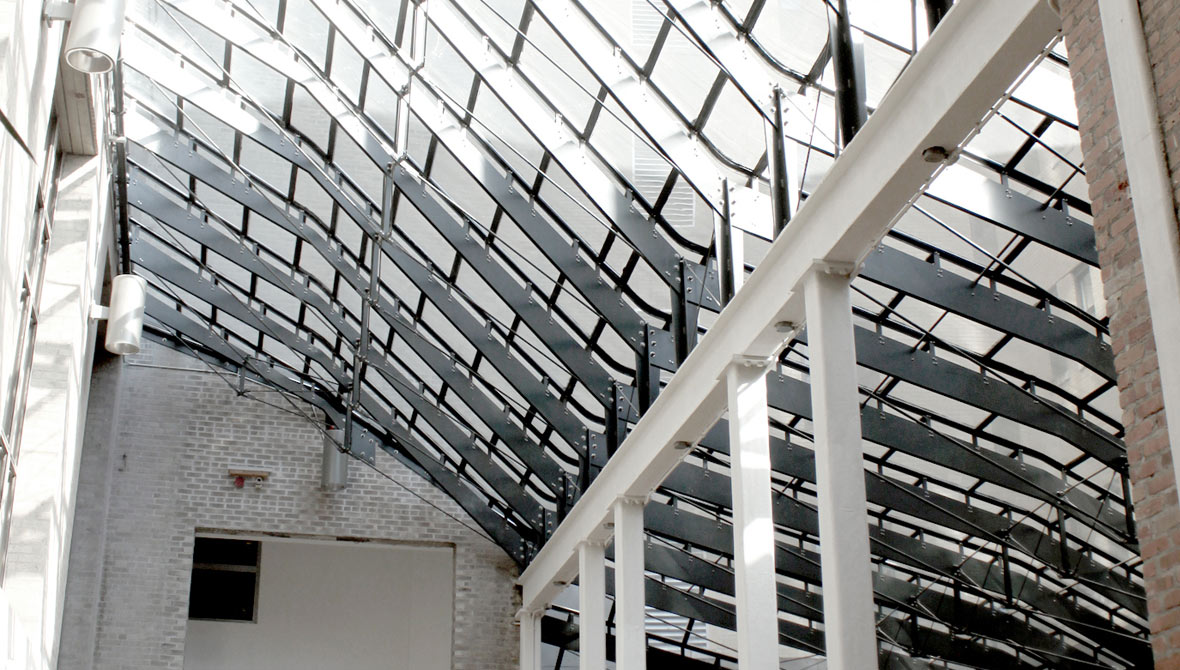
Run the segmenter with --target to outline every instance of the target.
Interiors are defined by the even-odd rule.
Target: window
[[[24,258],[19,277],[20,286],[16,308],[15,347],[11,351],[12,358],[0,362],[0,368],[12,371],[0,393],[0,580],[5,572],[9,536],[18,470],[20,446],[38,324],[41,292],[49,251],[61,164],[61,155],[56,127],[56,116],[51,116],[48,138],[44,150],[46,158],[23,242]]]
[[[256,622],[259,566],[260,562],[260,543],[256,541],[201,537],[197,537],[194,544],[193,565],[190,587],[189,619]]]

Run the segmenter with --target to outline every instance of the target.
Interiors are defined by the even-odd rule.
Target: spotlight
[[[76,0],[70,28],[65,47],[65,59],[70,66],[79,71],[90,74],[101,74],[112,70],[119,51],[125,11],[125,0]]]
[[[146,280],[133,274],[123,274],[113,278],[111,287],[110,306],[106,307],[97,304],[92,307],[92,318],[108,320],[105,347],[110,352],[117,355],[125,355],[139,353],[141,346],[145,304],[146,298]]]

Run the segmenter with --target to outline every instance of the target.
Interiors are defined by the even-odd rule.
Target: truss
[[[448,492],[522,567],[528,566],[728,304],[734,262],[723,237],[746,249],[736,274],[752,271],[793,212],[767,196],[777,186],[802,200],[818,188],[841,151],[850,108],[871,112],[924,39],[920,6],[901,0],[849,18],[868,65],[859,87],[836,84],[828,45],[844,38],[832,7],[820,0],[785,2],[792,12],[750,1],[634,0],[618,13],[590,0],[437,0],[391,8],[373,0],[143,0],[132,4],[121,66],[127,185],[125,264],[149,280],[149,335],[315,407],[348,432],[346,449],[370,463],[381,447]],[[857,358],[882,662],[887,667],[1138,667],[1150,661],[1142,580],[1097,262],[1071,104],[1057,105],[1041,89],[1069,85],[1063,52],[1051,44],[964,150],[882,240],[853,284]],[[728,435],[720,421],[659,487],[645,512],[647,604],[662,614],[649,622],[648,645],[672,667],[733,663],[716,630],[734,627]],[[781,641],[804,655],[824,652],[806,334],[784,350],[768,379]],[[576,611],[558,601],[542,624],[548,659],[576,651]]]

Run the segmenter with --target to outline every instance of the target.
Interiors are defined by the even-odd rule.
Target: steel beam
[[[1098,264],[1092,226],[1074,218],[1062,210],[1045,207],[1042,203],[982,176],[967,182],[952,177],[965,172],[965,168],[954,168],[946,177],[935,181],[927,191],[928,196],[961,211],[1035,240],[1065,254],[1094,266]],[[724,6],[704,0],[663,0],[699,43],[722,66],[727,77],[765,116],[781,119],[788,115],[782,110],[783,94],[776,99],[769,93],[776,86],[756,45],[734,32],[739,29],[725,14]],[[951,8],[952,0],[926,0],[928,20],[939,21]],[[770,160],[772,181],[775,162],[772,155]],[[778,151],[773,141],[768,141],[768,147]],[[786,146],[793,147],[794,142],[787,141]],[[776,223],[783,217],[776,215]]]
[[[611,379],[591,358],[584,346],[573,339],[531,295],[527,287],[523,288],[502,266],[492,260],[487,248],[472,237],[465,224],[422,176],[414,173],[404,160],[394,173],[394,183],[400,191],[514,311],[579,381],[599,400],[605,402]],[[397,150],[382,132],[319,72],[292,48],[278,41],[263,39],[264,33],[250,29],[247,20],[215,4],[188,2],[182,4],[184,11],[200,21],[218,20],[226,26],[225,37],[247,52],[261,59],[304,88],[339,124],[340,129],[348,134],[378,167],[395,158]],[[438,117],[438,108],[433,104],[424,109],[414,96],[410,96],[410,105],[420,118],[426,115]],[[340,189],[334,184],[320,184],[348,211],[348,200],[338,197]],[[532,215],[531,205],[517,202],[526,209],[513,211],[513,217],[524,219]],[[362,228],[373,227],[369,216],[353,217]],[[409,69],[403,66],[408,77]]]
[[[145,55],[128,61],[132,66],[161,81],[167,81],[174,91],[306,172],[323,188],[346,215],[366,231],[372,231],[377,224],[374,218],[343,192],[337,176],[330,175],[331,163],[324,167],[314,164],[304,152],[310,149],[294,135],[281,135],[260,125],[256,118],[246,113],[233,101],[218,91],[209,90],[182,70]],[[584,436],[584,427],[570,411],[567,404],[560,401],[542,382],[523,369],[519,361],[515,361],[509,348],[491,341],[486,336],[488,327],[467,311],[444,308],[443,312],[469,340],[524,395],[529,398],[549,423],[555,427],[570,444],[578,445]],[[452,299],[447,289],[427,267],[399,246],[390,242],[385,244],[386,252],[404,273],[412,276],[418,289],[432,295],[431,301],[446,306]],[[239,191],[248,195],[253,189],[243,184]],[[366,210],[377,213],[377,208],[368,203]]]
[[[413,470],[451,496],[482,529],[519,564],[526,558],[526,544],[537,539],[523,537],[518,529],[510,525],[505,518],[495,513],[486,500],[475,494],[475,490],[432,458],[423,458],[425,452],[416,446],[416,440],[399,430],[399,437],[364,428],[361,436],[354,436],[351,452],[363,460],[373,462],[371,454],[379,436],[381,448],[408,465]],[[177,307],[169,305],[149,293],[146,309],[151,318],[179,336],[197,343],[208,351],[216,352],[219,358],[258,377],[261,382],[292,394],[321,409],[335,422],[342,423],[345,415],[328,399],[331,394],[327,389],[315,390],[305,383],[282,373],[277,367],[254,363],[215,332],[212,323],[199,323],[182,314]],[[372,437],[362,437],[367,430]],[[383,425],[393,426],[392,420]]]
[[[602,157],[594,153],[578,136],[578,130],[554,110],[538,101],[535,88],[501,52],[470,27],[446,2],[431,8],[430,17],[440,36],[448,42],[486,84],[490,90],[538,144],[546,150],[569,175],[594,206],[617,226],[620,234],[638,249],[660,278],[675,290],[683,290],[677,271],[678,254],[663,236],[656,233],[655,220],[641,213],[628,193],[629,185],[622,183],[620,174],[609,174],[597,166]],[[433,120],[423,119],[429,126]],[[472,133],[481,134],[476,127]],[[314,0],[324,4],[328,0]]]
[[[1004,597],[1006,583],[993,554],[967,556],[940,543],[926,541],[911,531],[875,525],[867,529],[874,555],[918,574],[931,572],[975,595],[994,599]],[[1099,614],[1100,602],[1091,599],[1086,604],[1062,597],[1037,578],[1039,573],[1023,569],[1010,575],[1009,587],[1013,600],[1043,614],[1053,628],[1060,621],[1131,658],[1142,651],[1128,641],[1128,635],[1143,633],[1130,628],[1113,626],[1105,614]],[[679,498],[701,501],[724,508],[731,508],[730,486],[725,477],[684,462],[665,481],[662,489]],[[652,519],[651,530],[676,541],[706,546],[719,544],[732,529],[708,518],[704,524],[692,524],[691,520],[705,518],[690,514],[679,514],[673,523],[659,523],[658,514],[666,507],[651,505],[648,516]],[[811,505],[785,495],[775,497],[774,516],[776,526],[809,537],[819,537],[820,527],[817,510]],[[815,583],[820,583],[819,570],[802,566],[789,552],[799,552],[783,542],[777,546],[776,564],[792,577]],[[809,553],[808,560],[819,566],[819,557]]]
[[[715,213],[723,210],[724,195],[722,184],[724,177],[700,139],[688,131],[682,118],[664,102],[650,92],[644,78],[624,52],[620,49],[590,21],[587,10],[576,0],[551,0],[536,5],[536,10],[546,20],[572,53],[613,97],[647,137],[656,144]]]
[[[881,608],[919,617],[952,629],[977,631],[998,639],[1008,639],[1023,646],[1028,652],[1083,658],[1092,657],[1093,649],[1100,648],[1133,662],[1151,658],[1145,639],[1114,628],[1098,626],[1099,618],[1082,621],[1071,618],[1064,621],[1060,611],[1045,617],[1023,609],[999,613],[987,604],[990,594],[963,581],[958,589],[970,597],[950,597],[952,582],[941,583],[935,588],[886,571],[873,572],[874,599]],[[733,528],[729,523],[667,505],[653,504],[646,509],[645,525],[649,533],[675,544],[732,559]],[[732,577],[712,561],[654,543],[648,547],[648,571],[704,587],[714,592],[729,595],[733,593]],[[776,570],[783,576],[817,588],[821,582],[820,555],[781,542],[776,548]],[[810,588],[804,592],[779,583],[779,610],[815,621],[822,620],[822,601]],[[807,649],[807,642],[784,634],[783,644]],[[912,641],[910,652],[925,653],[925,638]],[[973,642],[963,639],[959,642],[969,655],[980,650]],[[1038,622],[1038,626],[1029,626],[1029,615]],[[1061,599],[1051,593],[1046,598]]]
[[[1050,207],[1005,185],[970,172],[967,168],[954,167],[949,169],[926,190],[927,197],[965,213],[1034,240],[1048,247],[1094,267],[1099,266],[1093,227],[1064,211]],[[968,179],[956,178],[965,171],[972,176]]]
[[[859,265],[936,169],[920,157],[929,146],[958,147],[1017,76],[1047,44],[1059,25],[1055,13],[1040,0],[1024,0],[1004,3],[965,3],[949,14],[938,31],[908,65],[878,109],[774,244],[744,287],[718,319],[612,459],[521,577],[526,605],[549,603],[555,592],[552,581],[572,577],[577,542],[597,536],[616,499],[622,495],[648,495],[681,460],[675,442],[696,442],[718,418],[725,401],[718,381],[734,355],[776,356],[794,329],[806,320],[799,298],[803,276],[815,259]],[[589,31],[582,18],[569,14],[563,32]]]
[[[1085,329],[1065,319],[1056,317],[1052,310],[1035,307],[1006,294],[1001,290],[939,266],[936,262],[927,262],[895,248],[882,245],[866,258],[861,276],[869,280],[991,327],[1073,360],[1111,381],[1116,378],[1110,346],[1102,341],[1094,331]]]
[[[357,269],[345,261],[332,247],[330,240],[313,232],[311,227],[277,206],[258,189],[243,189],[231,174],[189,149],[193,140],[181,131],[159,131],[145,136],[134,135],[128,149],[133,160],[141,162],[153,155],[184,170],[199,180],[306,242],[357,292],[361,293],[367,285]],[[452,360],[421,336],[396,308],[378,295],[377,313],[440,377],[445,379],[462,399],[479,414],[500,438],[552,488],[561,480],[561,471],[519,427],[507,420],[501,407],[492,405],[490,399],[470,386],[471,381],[457,372]],[[253,252],[244,248],[240,242],[223,238],[193,219],[190,214],[148,186],[139,184],[137,173],[132,178],[136,190],[132,202],[155,218],[264,278],[275,275],[275,271],[260,260],[252,263]],[[312,306],[349,341],[355,341],[360,335],[343,320],[340,310],[322,301],[317,293],[292,280],[285,288],[295,297]],[[577,439],[581,427],[571,424],[567,433]],[[379,371],[387,368],[376,360]],[[477,347],[492,345],[481,342]]]
[[[861,35],[852,31],[847,0],[838,0],[838,7],[834,14],[829,10],[829,40],[835,81],[838,141],[841,146],[846,146],[866,122],[868,115],[866,99],[866,77],[863,39]]]
[[[928,32],[933,32],[942,19],[950,10],[954,0],[925,0],[925,4],[928,27]]]

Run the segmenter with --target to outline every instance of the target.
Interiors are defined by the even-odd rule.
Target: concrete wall
[[[449,498],[390,457],[379,455],[378,467],[395,481],[352,462],[352,486],[330,494],[318,490],[322,441],[317,426],[301,415],[309,408],[290,405],[276,393],[250,387],[247,394],[271,404],[237,396],[226,381],[194,359],[156,346],[120,366],[105,366],[94,386],[113,386],[113,391],[91,398],[94,419],[100,410],[114,418],[108,434],[96,428],[88,432],[86,452],[94,445],[95,459],[84,462],[79,496],[90,526],[103,529],[101,537],[75,536],[66,615],[69,621],[85,621],[88,608],[98,609],[93,634],[83,628],[62,643],[63,668],[183,668],[189,579],[194,534],[201,531],[287,534],[308,538],[365,538],[404,542],[443,543],[454,547],[454,669],[508,669],[516,666],[517,638],[512,619],[519,604],[514,586],[516,566],[498,547],[456,520],[475,526]],[[269,471],[264,487],[235,489],[227,471],[232,468]]]
[[[1155,343],[1129,189],[1097,0],[1063,0],[1061,4],[1064,31],[1079,113],[1079,124],[1090,196],[1094,207],[1094,224],[1107,301],[1128,453],[1137,525],[1142,551],[1153,649],[1158,668],[1180,668],[1180,516],[1161,391]],[[1154,78],[1173,183],[1180,189],[1180,136],[1180,14],[1179,0],[1155,0],[1140,2]]]
[[[454,555],[452,547],[334,542],[317,543],[262,540],[256,622],[189,621],[185,649],[185,670],[316,670],[342,666],[353,670],[446,670],[451,667],[454,567]]]

